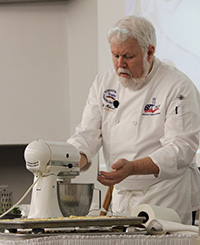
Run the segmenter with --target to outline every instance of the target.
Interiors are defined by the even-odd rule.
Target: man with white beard
[[[155,30],[151,23],[144,18],[137,16],[128,16],[116,23],[109,31],[108,35],[114,68],[102,74],[97,75],[91,88],[83,114],[81,123],[77,126],[75,134],[67,141],[76,147],[81,154],[81,170],[87,169],[91,160],[102,146],[108,172],[100,171],[98,181],[107,186],[114,186],[112,201],[112,212],[130,215],[134,207],[144,203],[171,208],[177,212],[183,224],[192,224],[192,211],[200,209],[200,179],[198,170],[195,160],[195,155],[199,145],[200,117],[200,94],[190,79],[180,71],[163,63],[155,57],[156,41]]]

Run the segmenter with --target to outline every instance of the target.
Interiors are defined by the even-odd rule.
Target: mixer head
[[[76,148],[72,145],[64,142],[54,142],[38,140],[35,140],[26,147],[24,155],[26,163],[26,168],[30,171],[35,175],[48,175],[53,174],[66,177],[79,175],[80,169],[80,155]]]

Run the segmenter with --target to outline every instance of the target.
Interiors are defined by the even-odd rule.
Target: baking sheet
[[[116,217],[112,216],[114,217],[93,218],[89,218],[89,217],[81,219],[82,218],[77,218],[69,219],[71,218],[55,219],[26,219],[0,220],[0,228],[9,229],[25,229],[44,228],[42,229],[49,228],[54,228],[75,227],[86,227],[97,226],[99,227],[127,225],[132,226],[136,226],[141,224],[145,219],[146,218],[140,217]]]
[[[52,236],[60,236],[58,235],[67,236],[77,235],[86,236],[92,236],[115,235],[147,235],[147,231],[141,231],[123,232],[109,232],[103,231],[105,232],[99,231],[97,232],[76,232],[50,233],[41,233],[35,234],[29,233],[25,234],[15,233],[0,233],[0,239],[5,240],[23,240],[37,238],[42,238]]]

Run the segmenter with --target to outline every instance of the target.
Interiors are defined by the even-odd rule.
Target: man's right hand
[[[87,157],[85,154],[81,153],[80,152],[81,157],[80,162],[80,171],[84,171],[88,170],[91,164],[91,162],[88,162]]]

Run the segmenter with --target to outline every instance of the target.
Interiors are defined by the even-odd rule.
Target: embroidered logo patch
[[[144,108],[144,110],[142,114],[143,115],[151,116],[152,115],[156,115],[160,114],[160,110],[158,109],[160,109],[160,105],[156,105],[156,98],[154,98],[153,97],[152,102],[151,104],[146,104]]]
[[[103,108],[111,111],[115,110],[116,106],[115,108],[114,103],[116,100],[116,90],[112,89],[108,89],[104,91],[103,96]]]

